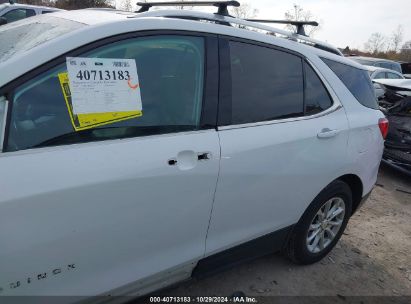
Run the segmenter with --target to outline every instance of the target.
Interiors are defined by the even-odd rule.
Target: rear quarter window
[[[338,77],[344,84],[352,94],[363,106],[374,109],[379,109],[373,85],[367,71],[360,69],[325,58],[321,58],[328,66]]]
[[[319,113],[331,107],[333,102],[329,94],[324,85],[318,76],[310,65],[305,62],[304,64],[305,76],[305,115],[311,115]]]

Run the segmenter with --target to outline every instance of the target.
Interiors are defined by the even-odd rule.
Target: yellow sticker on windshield
[[[138,110],[132,111],[110,112],[98,113],[78,114],[74,114],[73,109],[72,97],[70,87],[68,73],[59,73],[58,76],[64,97],[71,121],[75,131],[79,131],[94,128],[100,126],[109,124],[134,118],[142,116],[142,111]]]

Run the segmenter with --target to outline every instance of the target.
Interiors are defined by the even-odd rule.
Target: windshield
[[[363,59],[355,58],[349,58],[363,65],[366,65],[371,66],[375,63],[372,61]]]
[[[4,5],[0,5],[0,12],[1,12],[7,8],[7,5],[3,4]]]
[[[48,15],[41,15],[25,19],[9,24],[0,27],[0,63],[10,59],[12,57],[25,52],[37,46],[62,35],[82,27],[86,25],[85,24]]]

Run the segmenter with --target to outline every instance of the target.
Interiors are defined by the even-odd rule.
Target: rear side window
[[[229,45],[230,51],[231,69],[232,101],[232,111],[231,124],[238,124],[249,123],[304,115],[304,97],[303,70],[302,61],[300,57],[281,51],[240,42],[230,41]]]
[[[332,100],[328,92],[320,79],[313,69],[309,64],[305,63],[305,115],[312,115],[324,111],[332,106]]]
[[[79,131],[74,130],[79,117],[75,115],[70,119],[68,106],[65,99],[59,79],[59,75],[66,72],[67,68],[65,63],[42,74],[16,88],[12,94],[12,109],[8,142],[5,151],[16,151],[30,148],[141,136],[196,130],[199,128],[202,107],[203,93],[205,56],[204,52],[205,46],[204,38],[188,36],[169,36],[165,35],[127,39],[106,45],[81,55],[81,57],[98,58],[133,59],[136,63],[141,88],[142,116]]]
[[[322,59],[344,84],[358,101],[363,105],[370,108],[374,109],[378,109],[378,106],[373,85],[367,71],[363,70],[328,59],[322,58]]]
[[[390,79],[402,79],[402,77],[397,74],[389,72],[387,72],[387,78]]]
[[[402,72],[401,69],[400,65],[395,63],[389,62],[380,62],[378,66],[388,69],[394,70],[401,73]]]

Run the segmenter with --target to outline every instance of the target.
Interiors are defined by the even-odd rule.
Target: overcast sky
[[[338,47],[364,48],[364,44],[372,33],[380,32],[388,37],[401,23],[404,30],[404,41],[411,40],[411,0],[301,0],[248,0],[244,1],[240,0],[240,3],[248,3],[254,8],[259,10],[258,17],[276,19],[284,19],[285,12],[292,9],[294,3],[299,5],[312,13],[321,24],[322,28],[315,34],[315,38],[328,42]],[[123,0],[117,0],[118,4]]]

